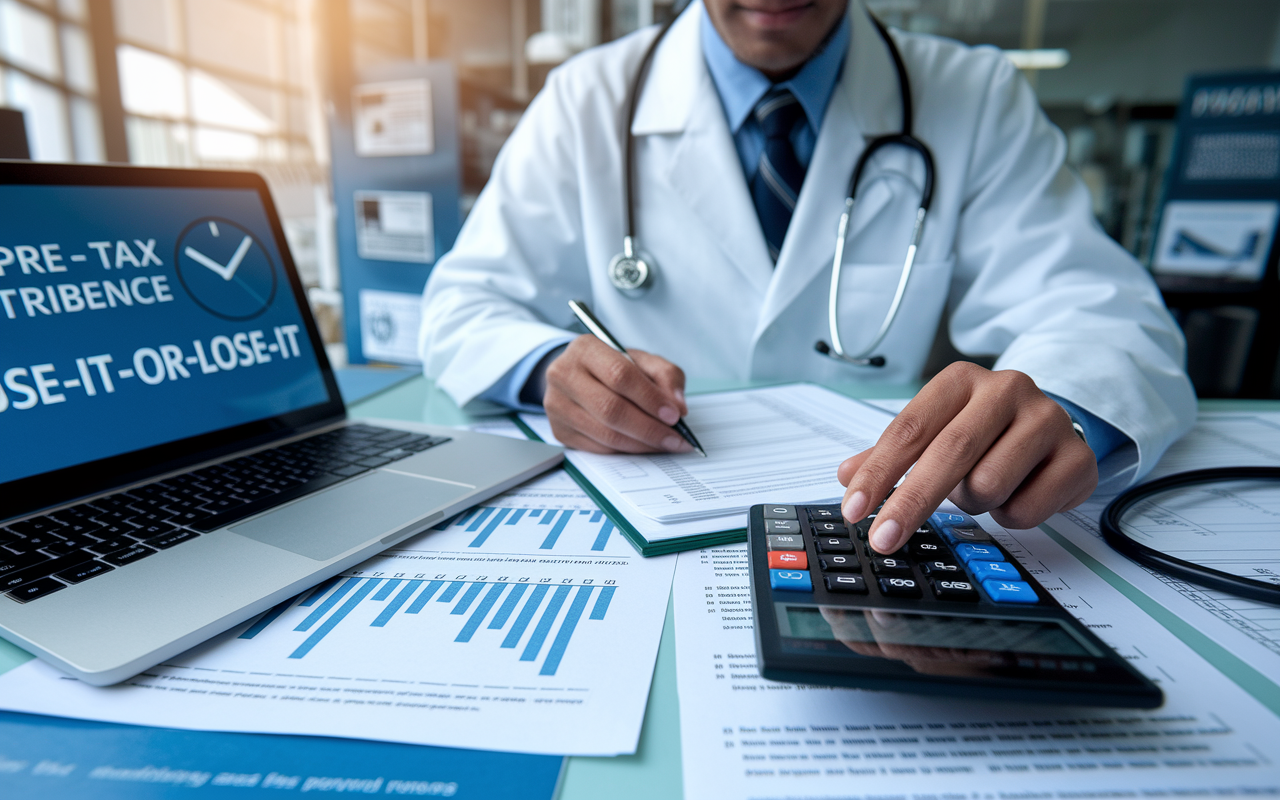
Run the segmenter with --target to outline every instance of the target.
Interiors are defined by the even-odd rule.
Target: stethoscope
[[[1122,524],[1126,513],[1152,497],[1171,490],[1245,480],[1262,480],[1280,482],[1280,467],[1228,467],[1196,470],[1175,474],[1130,488],[1110,502],[1099,519],[1102,537],[1111,547],[1144,567],[1214,590],[1280,606],[1280,585],[1236,575],[1178,557],[1131,537]]]
[[[889,50],[896,69],[902,107],[901,132],[877,137],[868,142],[853,171],[839,223],[833,261],[828,310],[831,345],[819,340],[814,346],[818,352],[845,363],[861,366],[883,367],[886,359],[881,355],[871,356],[884,339],[897,316],[909,282],[934,188],[934,162],[930,149],[912,134],[913,108],[909,81],[901,55],[886,27],[873,17],[874,23]],[[924,165],[924,183],[907,253],[894,296],[877,333],[867,346],[854,353],[845,351],[839,329],[838,299],[846,237],[858,187],[866,165],[875,153],[891,145],[907,147],[920,155]],[[639,248],[635,231],[635,138],[631,133],[641,91],[655,51],[674,22],[674,18],[664,25],[646,51],[629,91],[625,136],[624,192],[626,207],[626,233],[623,239],[623,250],[610,261],[608,271],[610,281],[617,290],[627,297],[640,298],[652,288],[658,269],[653,257]]]

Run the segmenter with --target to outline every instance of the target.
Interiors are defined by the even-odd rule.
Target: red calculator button
[[[796,569],[803,570],[808,568],[807,555],[805,551],[776,551],[768,553],[768,564],[770,569]]]

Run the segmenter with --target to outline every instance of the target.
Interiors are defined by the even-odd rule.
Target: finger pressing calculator
[[[846,523],[836,505],[756,505],[749,510],[748,545],[758,665],[763,678],[780,681],[1013,701],[1156,709],[1163,703],[1163,692],[1071,615],[971,517],[961,514],[935,513],[898,552],[886,555],[872,551],[866,537],[876,514],[854,525]]]

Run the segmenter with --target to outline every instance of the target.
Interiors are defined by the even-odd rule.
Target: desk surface
[[[621,800],[636,798],[678,798],[683,797],[679,716],[676,679],[673,608],[669,604],[639,745],[635,755],[610,758],[570,757],[561,791],[560,800],[577,800],[607,796]],[[1202,634],[1188,626],[1104,566],[1091,563],[1094,570],[1271,710],[1280,715],[1280,687]],[[464,425],[479,419],[463,412],[443,393],[422,378],[415,378],[351,406],[352,416],[420,421],[446,425]],[[828,387],[849,396],[866,399],[913,397],[920,385],[884,386],[847,384]],[[1252,401],[1213,400],[1200,402],[1201,411],[1247,411],[1280,410],[1280,401]],[[690,393],[743,388],[743,383],[689,381]],[[1092,562],[1088,555],[1071,549],[1079,557]]]
[[[673,607],[669,604],[639,745],[635,755],[610,758],[573,757],[569,759],[560,795],[561,800],[582,800],[601,797],[603,792],[616,800],[682,797],[681,749],[676,679]],[[351,416],[418,421],[447,425],[464,425],[479,419],[463,412],[442,392],[436,389],[426,379],[418,378],[393,387],[350,407]],[[843,385],[830,387],[847,395],[866,399],[911,397],[919,386],[890,386]],[[688,388],[691,393],[744,387],[742,383],[691,381]]]
[[[673,609],[669,604],[638,749],[634,755],[611,758],[570,757],[561,790],[560,800],[577,800],[607,796],[621,800],[682,797],[681,751],[676,678]],[[425,379],[418,377],[375,394],[350,406],[351,416],[418,421],[446,425],[464,425],[479,419],[465,413]],[[1175,619],[1163,619],[1172,616],[1119,579],[1106,578],[1114,584],[1271,709],[1280,714],[1280,695],[1275,684],[1259,675],[1230,654]],[[830,387],[850,396],[868,399],[910,397],[919,386],[874,386],[842,385]],[[1200,404],[1202,410],[1280,410],[1280,401],[1205,401]],[[30,658],[26,653],[0,641],[0,674]],[[742,383],[690,381],[689,392],[744,388]]]

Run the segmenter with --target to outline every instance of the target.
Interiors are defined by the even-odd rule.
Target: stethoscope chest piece
[[[632,237],[624,237],[624,247],[622,252],[613,257],[608,266],[608,273],[610,281],[615,288],[626,297],[635,298],[643,296],[653,285],[657,266],[650,255],[635,249]]]

